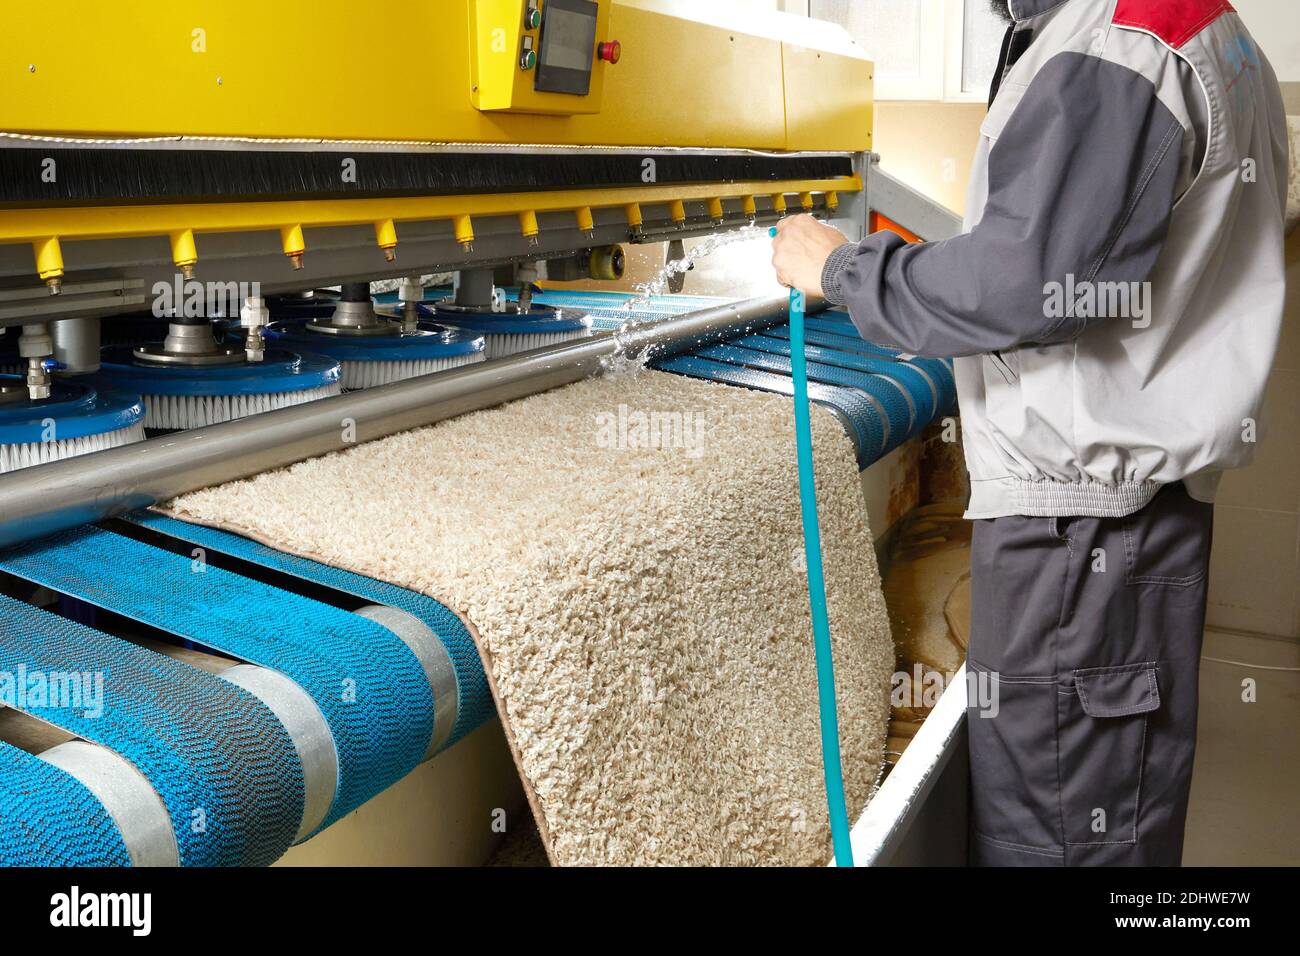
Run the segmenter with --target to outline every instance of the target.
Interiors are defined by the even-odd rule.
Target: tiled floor
[[[1203,660],[1201,668],[1199,734],[1183,865],[1300,865],[1300,672],[1271,671]],[[1208,631],[1204,656],[1276,667],[1300,667],[1300,643]],[[1243,680],[1254,679],[1255,703],[1243,702]]]

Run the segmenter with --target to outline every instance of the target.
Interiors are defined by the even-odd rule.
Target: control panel
[[[622,42],[608,35],[611,0],[472,0],[474,11],[470,27],[474,28],[471,97],[476,108],[485,111],[567,114],[599,113],[606,70],[616,67],[622,55]]]

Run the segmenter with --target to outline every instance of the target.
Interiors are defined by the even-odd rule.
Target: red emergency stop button
[[[615,41],[601,42],[598,46],[598,56],[600,60],[608,62],[612,64],[617,64],[621,58],[621,42],[616,40]]]

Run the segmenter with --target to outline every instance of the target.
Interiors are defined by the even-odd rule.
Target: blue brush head
[[[51,398],[35,401],[25,401],[8,405],[0,405],[0,444],[12,445],[71,440],[109,433],[134,426],[144,419],[144,407],[139,394],[105,387],[83,379],[56,379],[51,386]],[[25,388],[25,379],[19,376],[0,375],[0,383]]]

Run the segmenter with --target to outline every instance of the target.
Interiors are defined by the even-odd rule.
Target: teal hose
[[[802,291],[790,290],[791,363],[793,375],[799,486],[818,685],[823,765],[834,854],[837,866],[853,866],[851,842],[842,771],[834,674],[815,487],[805,344],[805,300]]]

